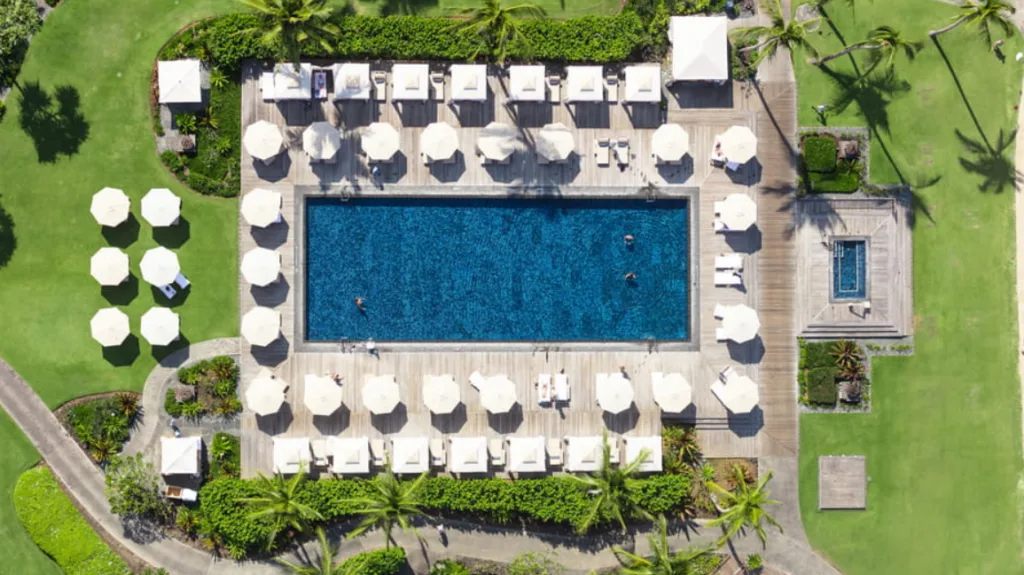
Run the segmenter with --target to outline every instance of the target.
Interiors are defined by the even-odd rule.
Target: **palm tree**
[[[482,4],[476,8],[464,8],[461,13],[469,16],[469,20],[459,26],[460,32],[478,35],[496,63],[502,64],[508,56],[509,48],[512,42],[525,42],[519,28],[519,20],[529,18],[546,18],[545,10],[533,3],[527,2],[507,7],[503,6],[500,0],[482,0]],[[473,55],[474,59],[479,55],[479,51]]]
[[[709,486],[719,499],[718,504],[721,515],[707,524],[709,526],[725,526],[725,534],[716,542],[719,547],[746,526],[754,529],[765,547],[767,536],[761,522],[765,521],[782,531],[782,527],[762,508],[767,505],[779,504],[781,502],[768,499],[770,493],[764,489],[773,474],[770,470],[753,486],[745,479],[743,469],[738,465],[734,465],[733,472],[737,488],[730,492],[711,480]]]
[[[881,26],[870,31],[865,41],[855,43],[835,53],[815,59],[810,59],[809,64],[820,65],[849,54],[857,50],[870,50],[873,58],[872,64],[862,76],[867,76],[880,64],[884,64],[886,68],[891,68],[896,55],[902,54],[906,56],[908,60],[913,60],[918,52],[923,48],[923,43],[918,41],[911,41],[904,38],[900,32],[888,26]]]
[[[835,359],[836,366],[840,368],[844,368],[854,364],[860,364],[863,358],[863,356],[858,345],[854,341],[848,340],[839,340],[832,344],[829,354]]]
[[[317,511],[297,500],[297,493],[305,478],[305,474],[300,472],[287,480],[279,473],[271,477],[260,474],[255,484],[259,496],[240,499],[254,509],[249,515],[247,519],[268,518],[271,523],[271,530],[268,534],[266,544],[268,550],[272,548],[280,532],[286,528],[302,533],[310,521],[324,519]]]
[[[257,32],[261,34],[261,42],[277,50],[277,59],[291,62],[298,69],[302,46],[312,42],[318,43],[329,52],[334,50],[329,38],[340,34],[340,28],[328,21],[334,10],[327,5],[327,0],[239,0],[244,4],[257,12],[259,23],[253,28],[242,32]]]
[[[419,532],[412,525],[412,518],[427,515],[421,509],[420,492],[428,473],[424,473],[411,483],[402,483],[394,474],[389,463],[385,471],[379,474],[374,483],[375,490],[367,497],[355,499],[350,502],[356,507],[355,513],[364,516],[362,521],[346,538],[354,538],[375,527],[384,530],[387,548],[392,542],[391,531],[397,524],[402,530],[411,531],[420,537]]]
[[[349,568],[343,567],[343,563],[335,564],[335,560],[339,546],[330,544],[324,531],[321,527],[317,527],[316,536],[319,543],[319,547],[312,558],[308,556],[301,558],[302,564],[292,563],[279,557],[273,558],[276,562],[287,568],[295,575],[357,575]]]
[[[657,527],[657,532],[649,537],[651,552],[651,558],[638,555],[619,546],[613,546],[612,550],[616,557],[623,567],[619,572],[623,575],[693,575],[698,574],[696,560],[712,552],[713,546],[705,546],[689,548],[675,553],[671,553],[668,542],[667,529],[667,521],[663,515],[659,515],[655,523]]]
[[[1013,34],[1016,28],[1010,16],[1015,13],[1015,6],[1003,0],[960,0],[958,7],[958,13],[953,19],[952,23],[940,29],[930,31],[929,36],[934,39],[939,35],[954,29],[963,24],[978,26],[981,37],[990,44],[992,43],[991,32],[991,26],[995,26],[1001,29],[1007,37]]]
[[[755,43],[739,50],[740,53],[757,52],[750,66],[756,67],[765,60],[774,57],[780,46],[790,49],[800,47],[816,55],[817,51],[807,40],[808,32],[807,27],[822,18],[815,18],[805,21],[799,21],[795,19],[786,20],[782,11],[781,0],[761,0],[762,9],[769,15],[772,23],[768,26],[754,26],[735,29],[732,34],[734,39],[740,41],[754,41]]]
[[[606,431],[603,435],[603,448],[601,465],[595,473],[578,476],[574,475],[568,476],[593,497],[583,520],[577,527],[579,533],[584,533],[604,518],[611,518],[616,520],[625,534],[627,528],[625,519],[637,517],[651,519],[651,515],[645,510],[638,506],[632,496],[637,484],[636,476],[640,466],[650,454],[645,448],[636,458],[623,467],[612,466],[610,459],[611,450]]]

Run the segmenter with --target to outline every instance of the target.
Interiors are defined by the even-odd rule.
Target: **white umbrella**
[[[342,387],[329,377],[306,374],[304,381],[304,404],[313,415],[328,416],[340,408],[342,401]]]
[[[312,160],[327,160],[333,158],[340,149],[341,144],[340,137],[338,130],[328,122],[320,121],[311,124],[303,133],[303,149]]]
[[[515,384],[506,377],[502,375],[488,378],[480,388],[480,404],[488,411],[495,414],[508,413],[516,403],[517,401]]]
[[[662,125],[652,134],[652,151],[661,162],[680,162],[685,155],[689,150],[689,137],[687,133],[679,124],[671,123]]]
[[[279,192],[258,188],[253,190],[244,196],[241,203],[241,212],[246,221],[252,226],[261,227],[266,227],[280,220],[282,202],[282,198]]]
[[[154,227],[166,227],[176,224],[180,215],[181,199],[166,188],[156,188],[149,191],[143,198],[141,202],[141,209],[142,217]]]
[[[738,343],[744,343],[753,340],[756,336],[760,328],[760,323],[756,311],[746,305],[741,304],[732,306],[726,306],[722,320],[722,327],[725,332],[726,338]]]
[[[285,392],[287,384],[277,379],[269,370],[263,369],[256,378],[251,381],[245,394],[247,407],[258,415],[265,416],[278,412],[285,400]]]
[[[127,195],[120,189],[106,187],[93,195],[90,209],[91,213],[99,225],[110,227],[116,227],[128,219],[131,202]]]
[[[442,161],[451,160],[458,148],[459,142],[457,133],[454,127],[444,122],[434,122],[427,126],[420,135],[420,149],[430,159],[434,161]]]
[[[477,142],[477,149],[487,159],[498,162],[503,162],[512,155],[516,147],[516,135],[514,130],[506,124],[495,122],[491,122],[480,131]]]
[[[744,194],[731,194],[722,202],[721,209],[719,216],[721,220],[729,230],[740,231],[747,230],[756,223],[757,215],[757,205],[753,199]]]
[[[460,390],[452,375],[448,374],[440,376],[426,376],[422,391],[424,404],[432,413],[443,414],[451,413],[460,404]]]
[[[248,251],[242,259],[241,268],[242,274],[249,283],[258,286],[266,286],[276,281],[280,275],[281,265],[281,256],[278,252],[265,248],[258,247]]]
[[[141,334],[151,345],[160,346],[168,345],[178,338],[180,333],[180,319],[178,314],[166,307],[152,307],[141,317]]]
[[[617,414],[627,410],[632,405],[634,398],[634,393],[632,383],[621,373],[613,373],[606,378],[603,382],[599,382],[597,390],[597,397],[598,403],[603,410],[613,414]]]
[[[173,283],[180,272],[180,265],[176,254],[164,247],[157,247],[146,251],[140,263],[140,267],[144,281],[156,286],[164,286]]]
[[[121,345],[130,333],[129,317],[119,309],[111,307],[99,310],[92,318],[90,324],[92,337],[104,347],[109,347]]]
[[[362,400],[365,407],[374,415],[388,414],[394,411],[400,401],[400,391],[394,375],[381,375],[367,379],[362,389]]]
[[[742,126],[733,126],[720,136],[721,147],[721,151],[730,163],[743,164],[749,161],[756,155],[757,145],[757,138],[749,128]]]
[[[759,401],[759,393],[757,384],[747,376],[740,376],[730,379],[725,386],[725,397],[722,401],[726,408],[731,412],[735,414],[745,414],[750,413]]]
[[[102,247],[90,259],[90,273],[102,286],[115,286],[124,282],[129,277],[129,257],[118,248],[110,247]]]
[[[573,134],[561,123],[546,124],[537,134],[536,143],[537,152],[546,159],[553,162],[559,162],[567,160],[574,150],[575,144]]]
[[[652,389],[655,402],[660,406],[663,411],[671,413],[679,413],[686,409],[692,402],[692,388],[689,382],[679,373],[670,373],[658,378],[652,378]]]
[[[278,126],[265,120],[259,120],[246,128],[243,138],[243,143],[247,151],[252,157],[265,162],[269,161],[282,151],[284,143],[283,136]]]
[[[242,317],[241,331],[242,335],[251,345],[260,346],[268,346],[280,337],[281,315],[275,310],[260,306],[252,309]]]
[[[371,161],[389,161],[397,153],[400,143],[400,137],[398,131],[390,123],[374,122],[364,129],[361,136],[361,148]]]

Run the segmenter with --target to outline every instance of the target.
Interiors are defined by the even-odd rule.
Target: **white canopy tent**
[[[621,373],[617,372],[603,377],[599,373],[597,383],[597,401],[602,409],[613,414],[618,414],[630,408],[634,400],[634,390],[631,381]]]
[[[445,414],[452,413],[461,402],[460,389],[451,374],[436,376],[425,376],[423,385],[422,396],[424,405],[432,412],[438,414]]]
[[[336,128],[327,121],[319,121],[311,124],[303,133],[303,149],[312,161],[334,161],[335,157],[341,146],[340,134]]]
[[[397,474],[404,474],[421,473],[428,470],[430,461],[428,439],[424,437],[394,437],[392,441],[392,459],[391,463],[393,472]]]
[[[725,407],[734,414],[749,414],[759,402],[758,384],[745,375],[730,378],[724,386],[716,383],[712,385],[712,390]]]
[[[202,67],[200,59],[181,59],[183,60],[163,61],[158,61],[158,82],[159,102],[163,104],[202,103],[202,92],[201,81]]]
[[[757,139],[751,129],[745,126],[730,126],[720,137],[720,150],[730,164],[744,164],[756,156],[757,149]]]
[[[486,473],[488,469],[487,439],[483,437],[456,437],[451,437],[449,471],[453,473]]]
[[[546,458],[546,441],[544,436],[536,437],[512,437],[508,438],[509,446],[509,459],[507,471],[517,473],[538,473],[547,471]]]
[[[602,66],[568,66],[566,80],[567,91],[566,96],[566,102],[600,102],[604,100],[603,71]]]
[[[664,374],[657,372],[652,374],[652,390],[654,399],[663,411],[670,413],[680,413],[692,404],[692,385],[679,373]]]
[[[141,202],[141,210],[142,216],[152,227],[167,227],[177,224],[179,219],[182,200],[167,188],[150,189]]]
[[[398,151],[400,144],[400,134],[391,124],[380,122],[373,122],[362,131],[361,138],[361,148],[371,161],[390,161]]]
[[[509,69],[509,99],[513,101],[542,101],[546,100],[545,85],[545,67],[541,65],[511,65]]]
[[[90,258],[90,274],[103,286],[117,286],[129,278],[129,256],[116,247],[102,247]]]
[[[379,415],[392,413],[400,401],[400,389],[393,374],[369,376],[363,386],[361,394],[363,404],[372,414]]]
[[[452,64],[450,68],[451,88],[451,101],[486,101],[488,96],[488,89],[487,66],[483,64]]]
[[[679,163],[689,151],[689,135],[679,124],[669,123],[660,126],[652,135],[652,152],[656,157],[659,163]]]
[[[749,195],[736,193],[738,194],[731,194],[721,203],[719,217],[728,230],[737,231],[747,230],[756,223],[757,215],[757,204]]]
[[[129,317],[123,312],[113,307],[98,310],[90,321],[91,337],[105,347],[113,347],[121,345],[127,338],[130,333]]]
[[[180,265],[176,254],[164,247],[160,246],[146,251],[140,262],[140,268],[144,280],[152,285],[160,287],[172,284],[180,273]]]
[[[309,437],[293,438],[274,437],[273,442],[273,461],[275,473],[290,474],[304,473],[309,471],[309,464],[312,459]]]
[[[344,438],[333,436],[328,438],[328,450],[333,459],[331,471],[337,474],[366,474],[370,472],[369,442],[368,437]]]
[[[370,75],[370,65],[366,63],[344,63],[335,65],[333,69],[334,81],[334,100],[367,100],[371,99],[372,86]]]
[[[551,162],[566,162],[574,150],[575,144],[573,133],[562,123],[552,123],[546,125],[538,131],[536,139],[536,150],[539,155]]]
[[[246,221],[251,225],[257,227],[266,227],[281,220],[282,197],[280,192],[259,188],[255,188],[244,196],[241,203],[241,212]]]
[[[503,123],[491,122],[480,131],[477,141],[477,149],[485,159],[497,162],[504,162],[513,154],[517,146],[517,138],[515,130]]]
[[[307,374],[304,378],[303,401],[307,409],[315,416],[329,416],[339,409],[342,403],[343,388],[330,377]]]
[[[480,395],[480,404],[490,413],[495,414],[508,413],[517,402],[517,398],[515,384],[504,375],[499,375],[486,378],[483,384],[479,387]]]
[[[202,450],[202,436],[189,436],[185,437],[161,437],[161,475],[197,475],[200,469],[199,460]]]
[[[729,79],[730,67],[728,53],[727,18],[715,16],[675,16],[670,18],[669,27],[669,37],[672,48],[672,81],[721,81]]]
[[[601,436],[566,436],[566,458],[564,469],[570,472],[583,472],[596,471],[601,467],[604,449]],[[609,438],[607,444],[609,448],[614,449],[614,440]],[[613,454],[610,460],[614,461],[618,459]]]
[[[737,343],[744,343],[753,340],[757,335],[760,328],[760,324],[758,316],[755,310],[744,304],[724,306],[724,314],[722,318],[722,328],[727,339],[731,340]]]
[[[105,187],[93,195],[90,207],[90,211],[94,218],[101,226],[116,227],[128,219],[130,212],[131,200],[121,189]]]
[[[292,63],[280,63],[275,65],[274,72],[274,92],[273,96],[275,100],[310,100],[312,96],[312,65],[308,63],[301,63],[297,71]]]
[[[284,381],[277,379],[272,372],[264,368],[259,373],[250,383],[245,393],[247,407],[256,414],[263,416],[278,413],[285,400],[285,392],[288,386]]]
[[[454,127],[445,122],[432,122],[420,133],[420,147],[423,154],[431,161],[448,161],[452,159],[458,149],[459,143],[458,134]]]
[[[249,311],[242,317],[241,332],[243,336],[252,346],[267,346],[277,340],[280,335],[281,321],[280,313],[270,308],[258,306]]]
[[[430,82],[429,77],[429,66],[425,64],[404,64],[393,64],[391,73],[392,81],[392,100],[400,100],[425,101],[429,99]]]
[[[630,464],[639,457],[644,450],[647,450],[646,456],[643,460],[638,469],[643,472],[658,472],[662,471],[662,438],[659,436],[648,436],[644,437],[624,437],[625,449],[625,464]]]
[[[625,101],[637,103],[660,103],[662,99],[661,81],[661,67],[657,65],[633,65],[625,68]]]
[[[265,287],[278,280],[281,267],[281,254],[276,251],[261,247],[257,247],[248,251],[243,257],[241,265],[241,270],[245,280],[256,286]]]
[[[250,156],[265,163],[272,161],[283,149],[284,143],[283,135],[278,126],[265,120],[258,120],[247,127],[243,136],[243,144]]]
[[[178,314],[169,308],[163,307],[151,307],[141,318],[141,335],[153,346],[165,346],[170,344],[180,336],[180,318]]]

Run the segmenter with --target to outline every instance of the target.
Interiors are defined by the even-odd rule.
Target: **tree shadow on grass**
[[[10,261],[17,246],[17,240],[14,231],[14,223],[13,219],[7,211],[0,204],[0,268],[5,267]]]
[[[983,178],[978,190],[984,193],[992,192],[998,194],[1003,193],[1007,188],[1014,189],[1017,184],[1024,183],[1024,174],[1016,170],[1015,159],[1008,152],[1015,143],[1016,129],[1007,134],[1001,128],[993,146],[984,138],[980,141],[970,139],[956,128],[955,134],[966,153],[973,157],[969,158],[961,156],[959,160],[960,165],[968,172],[979,175]]]
[[[61,155],[69,157],[77,153],[82,143],[89,137],[89,125],[80,109],[80,96],[77,88],[69,85],[56,86],[51,96],[38,82],[26,82],[21,88],[19,98],[21,128],[33,141],[39,163],[54,163]]]

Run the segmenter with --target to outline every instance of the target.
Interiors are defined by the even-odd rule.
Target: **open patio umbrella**
[[[281,256],[279,252],[265,248],[258,247],[248,251],[242,259],[241,270],[244,277],[251,284],[262,287],[269,285],[277,280],[280,274],[281,266]]]
[[[361,136],[361,148],[371,161],[390,161],[398,151],[400,143],[400,137],[398,131],[391,124],[380,122],[374,122],[364,129]]]
[[[176,254],[168,249],[161,246],[146,251],[140,263],[140,268],[144,280],[154,286],[164,286],[173,283],[180,272],[180,265]]]
[[[241,332],[243,336],[252,346],[267,346],[277,340],[280,335],[281,323],[281,316],[276,310],[260,306],[252,309],[243,316],[241,326]]]
[[[759,401],[759,393],[757,384],[746,375],[732,378],[726,383],[724,398],[720,398],[724,406],[731,412],[735,414],[746,414],[751,412],[757,405]]]
[[[692,388],[689,382],[679,373],[670,373],[652,380],[652,389],[655,402],[660,406],[663,411],[670,413],[680,413],[692,404]]]
[[[750,129],[744,126],[732,126],[722,134],[720,138],[722,154],[727,158],[728,162],[738,164],[743,164],[749,161],[756,155],[757,145],[757,138]]]
[[[679,124],[669,123],[660,126],[652,135],[652,151],[657,158],[659,162],[673,163],[680,162],[689,150],[689,135]]]
[[[141,210],[142,216],[152,227],[167,227],[177,223],[180,215],[181,199],[166,188],[156,188],[149,191],[143,198],[141,202]]]
[[[452,375],[448,374],[440,376],[426,376],[422,391],[423,403],[430,411],[436,414],[447,414],[453,412],[460,402],[460,390]]]
[[[538,131],[536,139],[536,149],[538,154],[552,162],[565,162],[574,151],[575,143],[572,132],[564,125],[559,122],[546,125]]]
[[[313,160],[320,160],[320,161],[332,159],[340,149],[341,144],[340,135],[337,129],[328,122],[320,121],[311,124],[303,133],[303,148],[307,155]]]
[[[257,227],[266,227],[280,220],[281,214],[282,198],[280,193],[262,188],[258,188],[249,192],[243,197],[241,205],[241,212],[246,221],[251,225]]]
[[[279,411],[285,400],[286,383],[277,379],[269,370],[263,369],[250,383],[245,393],[247,407],[252,411],[261,416],[270,415]]]
[[[634,400],[634,392],[632,384],[622,373],[613,373],[606,378],[603,382],[600,382],[597,388],[597,400],[600,407],[604,410],[613,414],[617,414],[627,410],[632,404]]]
[[[729,230],[740,231],[747,230],[756,223],[757,215],[757,205],[755,201],[745,194],[737,194],[730,194],[722,203],[719,216],[721,220]]]
[[[178,338],[180,333],[180,319],[178,314],[166,307],[152,307],[141,317],[141,335],[153,346],[164,346],[168,345]]]
[[[517,146],[516,132],[506,124],[495,122],[491,122],[480,131],[477,141],[477,148],[481,155],[487,159],[496,162],[503,162],[513,154]]]
[[[90,259],[90,274],[103,286],[115,286],[124,282],[129,276],[129,257],[119,249],[114,247],[102,247]]]
[[[306,407],[314,416],[329,416],[340,408],[342,401],[342,386],[337,384],[331,377],[307,374],[304,379],[304,387],[303,400]]]
[[[515,384],[503,375],[486,378],[485,382],[480,388],[480,404],[489,412],[495,414],[508,413],[517,402],[517,397]]]
[[[121,345],[127,338],[130,333],[129,317],[119,309],[111,307],[99,310],[90,320],[91,336],[104,347],[111,347]]]
[[[243,144],[247,151],[253,158],[266,162],[271,160],[283,150],[284,138],[278,126],[265,120],[259,120],[246,128],[243,138]]]
[[[420,135],[420,149],[432,161],[446,161],[452,159],[458,149],[459,142],[458,135],[454,127],[444,122],[434,122],[427,126]]]
[[[364,384],[361,395],[364,406],[373,414],[379,415],[392,413],[400,401],[400,391],[394,375],[379,375],[368,379]]]
[[[115,227],[127,220],[129,216],[131,203],[129,198],[121,189],[106,187],[93,195],[90,208],[91,213],[100,226]]]
[[[737,343],[744,343],[753,340],[756,336],[760,328],[760,323],[756,311],[746,305],[740,304],[738,305],[726,306],[722,320],[722,326],[727,338]]]

